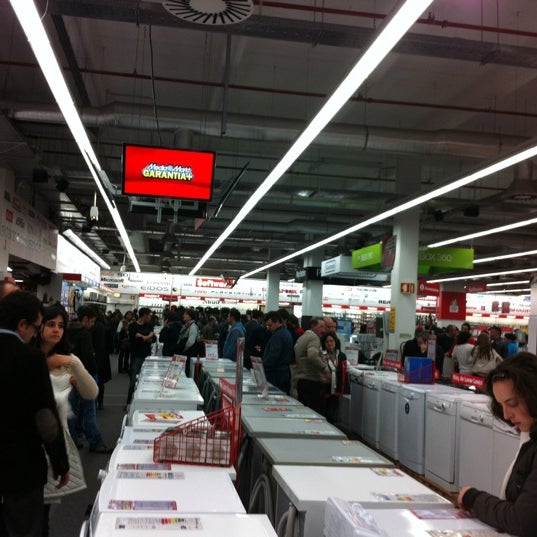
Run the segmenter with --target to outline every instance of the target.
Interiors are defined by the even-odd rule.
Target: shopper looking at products
[[[501,328],[497,326],[492,326],[489,330],[490,341],[493,349],[499,354],[501,358],[505,359],[507,356],[507,350],[506,345],[502,339],[502,335]]]
[[[497,365],[488,375],[485,382],[486,393],[492,397],[491,410],[496,417],[518,428],[521,432],[521,445],[512,465],[505,475],[500,498],[468,486],[463,487],[458,496],[458,503],[461,508],[471,511],[477,518],[499,530],[518,537],[532,537],[536,536],[537,520],[537,435],[537,355],[525,352],[521,352]]]
[[[61,305],[53,305],[45,309],[40,333],[37,338],[37,345],[45,355],[55,399],[62,425],[64,429],[64,439],[68,455],[70,470],[70,479],[66,486],[60,489],[56,488],[49,465],[49,477],[44,491],[45,503],[45,510],[43,536],[48,535],[48,522],[51,503],[58,503],[63,496],[75,493],[86,488],[82,463],[77,448],[68,432],[67,418],[71,411],[68,399],[74,384],[81,397],[87,400],[95,400],[99,392],[99,388],[93,377],[87,371],[79,358],[70,353],[70,347],[67,341],[66,330],[68,323],[68,314]]]
[[[127,311],[122,319],[119,323],[118,328],[119,352],[118,357],[118,373],[129,373],[130,346],[129,333],[129,325],[132,321],[133,323],[134,315],[132,311]]]
[[[113,450],[104,443],[97,421],[96,412],[96,401],[83,398],[75,386],[69,394],[69,400],[73,414],[68,420],[69,431],[77,447],[84,447],[81,437],[83,433],[88,441],[90,452],[107,454]],[[77,321],[69,322],[67,336],[73,347],[73,353],[81,360],[89,374],[96,380],[98,376],[97,364],[94,351],[92,331],[96,316],[95,310],[90,306],[83,305],[77,309]]]
[[[173,356],[175,349],[182,327],[182,323],[175,312],[170,311],[164,315],[163,326],[159,334],[159,342],[163,343],[162,352],[162,356]]]
[[[96,315],[95,323],[92,332],[92,337],[97,367],[97,381],[99,389],[97,400],[97,408],[101,411],[104,407],[105,384],[110,381],[112,377],[111,370],[110,357],[107,342],[105,316],[98,308],[94,308]]]
[[[518,346],[517,337],[515,333],[509,332],[511,333],[506,333],[504,336],[504,342],[506,346],[506,351],[507,357],[509,357],[517,353],[518,351]]]
[[[427,332],[421,332],[415,337],[419,352],[410,356],[423,357],[428,357],[428,349],[430,334]],[[435,346],[435,367],[441,374],[443,370],[444,353],[444,349],[436,341]]]
[[[471,353],[472,363],[472,375],[485,376],[501,362],[502,360],[501,356],[496,352],[492,346],[491,340],[486,332],[483,332],[477,338],[477,342]]]
[[[437,344],[441,346],[444,351],[445,355],[451,356],[452,350],[454,346],[457,342],[457,337],[459,332],[458,328],[454,325],[451,324],[446,326],[445,332],[438,334],[437,339]]]
[[[59,490],[69,482],[69,465],[63,432],[54,397],[45,357],[39,349],[27,345],[40,330],[44,306],[33,294],[17,291],[6,296],[0,300],[0,346],[2,350],[0,364],[0,405],[3,410],[2,425],[2,441],[0,447],[0,535],[10,536],[41,537],[44,505],[43,487],[47,481],[47,463],[45,452],[51,462],[52,474]]]
[[[291,395],[293,395],[293,388],[296,387],[297,398],[300,402],[321,414],[325,414],[325,388],[331,379],[330,369],[323,355],[320,338],[326,333],[326,327],[323,319],[313,317],[310,321],[310,328],[297,341],[294,347],[296,366],[292,368]]]
[[[146,307],[141,307],[138,312],[138,317],[137,321],[133,322],[129,325],[130,358],[131,362],[130,367],[130,381],[127,399],[127,406],[131,402],[137,378],[146,357],[150,355],[151,351],[151,345],[156,339],[151,322],[152,314],[150,309]]]
[[[293,339],[279,312],[273,311],[265,314],[265,320],[266,326],[271,335],[266,345],[262,359],[267,381],[280,389],[285,393],[289,393],[290,387],[290,364],[293,353]]]
[[[195,310],[191,309],[186,309],[183,314],[183,325],[180,331],[175,349],[175,354],[186,356],[185,371],[186,376],[190,376],[190,369],[191,357],[196,356],[198,351],[199,328],[196,322],[197,314]]]
[[[223,347],[223,357],[236,362],[237,356],[237,342],[239,338],[245,337],[245,329],[241,321],[241,313],[235,308],[231,308],[228,315],[229,330]]]
[[[472,369],[473,361],[472,352],[475,346],[470,341],[471,337],[471,333],[466,331],[461,331],[458,336],[457,343],[453,348],[452,355],[454,362],[454,370],[463,374],[472,374]]]
[[[347,380],[347,358],[345,353],[341,352],[341,346],[339,340],[334,332],[328,332],[322,336],[321,341],[324,356],[329,367],[331,378],[330,383],[326,385],[325,401],[326,409],[325,416],[330,423],[335,423],[337,419],[340,397],[344,394],[349,392],[349,388]]]

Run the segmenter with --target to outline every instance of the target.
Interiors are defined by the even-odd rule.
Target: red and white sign
[[[415,292],[415,284],[412,282],[401,282],[400,285],[400,292],[404,294],[411,294]]]
[[[482,293],[487,291],[487,284],[482,283],[484,284],[473,284],[465,286],[465,289],[467,293]]]
[[[484,377],[463,374],[461,373],[453,373],[451,377],[451,383],[464,386],[473,386],[478,390],[482,391],[484,387],[484,381],[485,381]]]
[[[427,296],[440,296],[440,284],[436,283],[430,283],[419,279],[418,284],[418,295]]]

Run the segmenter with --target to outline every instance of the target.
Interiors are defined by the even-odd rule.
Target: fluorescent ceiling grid
[[[526,284],[527,280],[519,280],[515,281],[506,282],[494,283],[488,283],[487,285],[487,289],[488,287],[503,286],[515,285]]]
[[[412,199],[400,205],[359,223],[353,226],[286,256],[278,259],[244,275],[241,277],[246,278],[280,264],[288,260],[336,241],[341,238],[349,234],[360,230],[412,208],[416,207],[434,198],[439,197],[464,186],[526,160],[537,156],[537,146],[533,140],[530,146],[520,150],[488,165],[481,169],[457,180],[451,181],[438,188],[427,193]]]
[[[477,259],[474,259],[473,263],[476,264],[490,262],[499,260],[510,259],[518,257],[528,256],[533,255],[537,255],[537,250],[531,250],[529,251],[521,252],[503,255]]]
[[[443,246],[472,239],[515,229],[537,223],[537,218],[533,218],[522,221],[505,225],[458,237],[434,243],[428,245],[430,248]]]
[[[334,92],[311,122],[301,134],[281,160],[245,204],[232,221],[190,272],[189,275],[194,275],[240,224],[249,213],[290,167],[346,103],[430,4],[434,0],[407,0],[399,9],[385,24],[379,35],[358,61],[347,76]]]
[[[478,279],[497,276],[505,275],[518,274],[522,274],[528,272],[533,272],[537,271],[537,267],[521,269],[503,271],[481,274],[470,274],[454,277],[445,278],[439,279],[430,279],[426,282],[433,283],[439,283],[452,281],[456,281]]]
[[[140,268],[120,215],[114,202],[110,200],[103,186],[99,173],[104,174],[75,106],[59,65],[33,0],[10,0],[13,9],[24,31],[43,73],[70,130],[78,146],[94,180],[118,230],[123,243],[136,271],[140,273]]]

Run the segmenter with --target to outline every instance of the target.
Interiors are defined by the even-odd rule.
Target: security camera
[[[99,213],[98,208],[97,206],[92,206],[90,209],[90,221],[98,221],[99,217]]]

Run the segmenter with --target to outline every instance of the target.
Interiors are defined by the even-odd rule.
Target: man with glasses
[[[2,423],[2,440],[0,444],[0,535],[41,537],[43,513],[43,489],[47,479],[47,464],[45,453],[49,457],[59,489],[69,481],[69,466],[61,423],[59,419],[45,358],[41,350],[27,345],[40,330],[43,308],[41,302],[33,295],[20,290],[9,294],[0,300],[0,406],[3,410]]]

